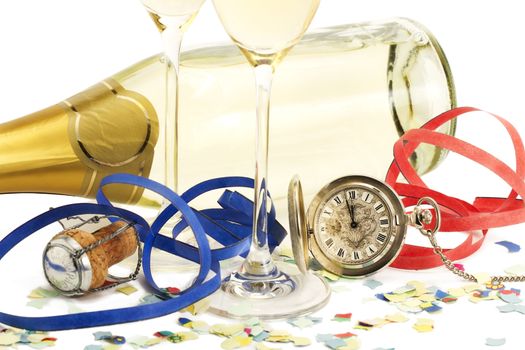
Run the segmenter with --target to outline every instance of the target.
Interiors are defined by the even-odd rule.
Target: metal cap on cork
[[[72,238],[64,235],[64,236],[55,237],[46,247],[43,258],[44,272],[47,279],[50,284],[64,294],[69,295],[81,294],[82,291],[87,292],[90,286],[92,277],[92,269],[90,261],[86,254],[79,256],[75,253],[84,248],[78,242]]]
[[[137,250],[138,244],[137,236],[134,227],[120,220],[108,226],[104,227],[92,234],[77,228],[63,231],[54,237],[45,248],[43,256],[43,267],[46,278],[53,287],[65,295],[80,295],[104,286],[109,276],[109,267],[132,255]]]

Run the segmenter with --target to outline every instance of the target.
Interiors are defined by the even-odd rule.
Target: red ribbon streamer
[[[414,206],[421,197],[432,197],[440,206],[443,218],[440,232],[467,232],[466,239],[455,248],[444,250],[446,256],[453,261],[468,257],[478,250],[482,245],[488,229],[516,224],[525,222],[525,205],[517,197],[525,198],[525,149],[520,135],[511,123],[495,114],[487,113],[499,121],[506,129],[514,146],[516,161],[516,171],[489,153],[460,139],[436,131],[439,127],[455,118],[472,115],[470,112],[484,112],[471,107],[461,107],[446,112],[429,121],[419,129],[410,130],[394,144],[394,159],[387,173],[385,181],[402,197],[405,206]],[[430,189],[419,176],[408,160],[410,156],[422,142],[455,152],[482,165],[503,179],[512,189],[507,198],[477,198],[472,204]],[[443,265],[440,257],[434,253],[432,248],[405,244],[398,257],[390,266],[398,268],[413,270],[432,268]],[[397,182],[400,174],[407,180],[408,184]],[[481,230],[482,234],[479,239],[476,232]]]

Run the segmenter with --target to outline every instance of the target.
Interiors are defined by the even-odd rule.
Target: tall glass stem
[[[248,274],[252,276],[266,276],[278,273],[270,254],[268,242],[267,199],[268,171],[268,152],[269,130],[269,115],[271,88],[274,68],[270,65],[266,64],[255,66],[254,70],[256,85],[256,160],[254,201],[252,235],[252,242],[250,250],[241,270],[241,274]]]
[[[171,23],[165,27],[161,34],[163,43],[164,52],[167,59],[166,66],[165,110],[163,123],[164,127],[165,146],[164,153],[165,167],[164,181],[166,186],[174,191],[178,190],[178,115],[178,82],[180,55],[182,39],[184,34],[179,23]]]

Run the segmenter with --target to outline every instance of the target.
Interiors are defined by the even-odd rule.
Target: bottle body
[[[277,69],[272,96],[270,132],[269,188],[274,198],[284,198],[289,180],[295,173],[301,176],[306,197],[315,191],[334,178],[352,173],[363,173],[381,178],[391,158],[393,142],[405,131],[421,125],[433,116],[455,106],[455,97],[449,68],[438,44],[424,29],[409,20],[397,19],[387,22],[358,24],[322,29],[305,36]],[[165,100],[163,89],[166,76],[166,67],[162,56],[155,56],[136,64],[86,91],[44,111],[0,125],[0,193],[25,192],[41,192],[93,197],[102,177],[110,173],[127,172],[162,181],[165,177],[164,140],[157,117],[164,114]],[[178,181],[180,191],[211,177],[231,175],[253,176],[253,141],[255,130],[254,114],[255,93],[251,68],[233,45],[200,48],[184,52],[181,58],[178,129]],[[432,147],[420,147],[411,159],[420,173],[427,172],[438,164],[444,153]],[[119,202],[158,205],[160,200],[131,188],[117,188],[108,195]],[[441,129],[447,133],[454,133],[455,123]]]

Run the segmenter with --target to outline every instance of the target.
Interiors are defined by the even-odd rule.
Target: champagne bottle
[[[391,158],[393,142],[407,130],[421,125],[433,116],[455,106],[455,94],[449,66],[439,45],[432,35],[420,25],[407,19],[395,19],[383,22],[354,24],[321,29],[305,36],[279,68],[274,82],[270,144],[270,186],[274,200],[285,196],[288,180],[296,173],[302,177],[305,194],[313,194],[325,183],[341,175],[360,173],[382,177]],[[0,193],[33,192],[93,197],[100,181],[106,174],[126,172],[162,180],[166,172],[163,156],[164,141],[157,116],[163,115],[165,103],[161,85],[166,73],[163,56],[155,55],[52,107],[0,125]],[[178,183],[181,190],[210,177],[233,175],[253,176],[254,90],[250,68],[233,44],[198,48],[184,52],[181,59],[178,134]],[[445,155],[443,150],[421,145],[411,158],[420,174],[435,168]],[[112,189],[109,197],[120,202],[159,205],[159,200],[130,187]],[[455,124],[451,123],[440,131],[454,134]]]

